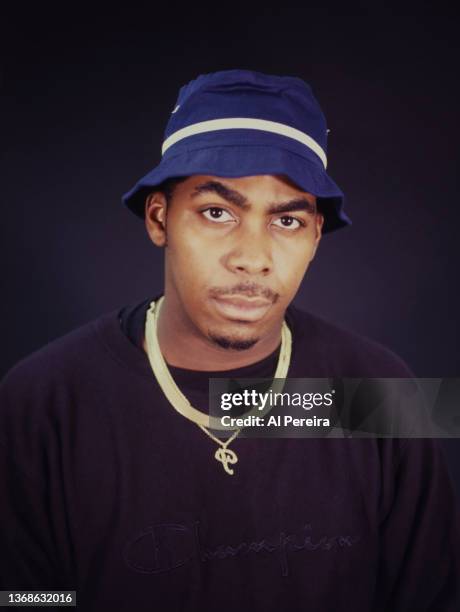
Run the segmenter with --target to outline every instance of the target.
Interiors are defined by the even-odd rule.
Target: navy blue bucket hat
[[[161,162],[124,195],[122,201],[138,216],[144,219],[145,197],[168,178],[195,175],[210,175],[228,178],[267,174],[283,174],[290,178],[299,188],[316,196],[319,208],[324,215],[323,233],[330,232],[352,223],[343,210],[344,195],[326,172],[327,162],[327,129],[325,117],[308,84],[298,77],[269,75],[247,70],[226,70],[199,76],[182,87],[166,128],[162,150]]]

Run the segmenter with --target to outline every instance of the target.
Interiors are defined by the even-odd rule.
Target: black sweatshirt
[[[172,408],[159,388],[141,344],[148,300],[104,315],[54,341],[17,364],[0,384],[0,589],[77,589],[77,610],[142,612],[149,610],[252,611],[453,612],[459,612],[460,552],[459,517],[453,487],[438,441],[426,439],[270,439],[236,438],[231,445],[239,457],[233,477],[226,474],[214,457],[217,444]],[[293,335],[293,351],[288,377],[403,377],[412,375],[403,362],[389,350],[290,305],[285,316]],[[208,378],[223,374],[170,367],[173,378],[194,406],[207,402]],[[274,376],[279,349],[256,364],[225,372],[225,376],[254,378]]]

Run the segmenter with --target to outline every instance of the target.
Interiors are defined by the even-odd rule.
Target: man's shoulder
[[[72,373],[76,375],[84,368],[90,368],[92,362],[100,354],[101,344],[98,339],[98,329],[115,319],[117,311],[110,311],[102,314],[56,338],[22,358],[9,369],[1,381],[0,386],[10,386],[23,387],[30,383],[38,384],[69,377]]]
[[[312,355],[334,374],[351,377],[413,377],[414,375],[405,361],[392,350],[377,341],[307,311],[292,304],[289,308],[290,317],[296,332],[295,342],[302,347],[302,352]]]
[[[115,319],[116,312],[101,315],[56,338],[17,362],[6,374],[0,382],[0,452],[13,459],[17,467],[39,483],[43,474],[44,457],[56,457],[65,436],[72,436],[78,419],[92,416],[97,408],[93,398],[99,394],[103,397],[104,381],[98,380],[101,370],[111,375],[110,365],[112,361],[99,338],[98,328],[102,329]]]

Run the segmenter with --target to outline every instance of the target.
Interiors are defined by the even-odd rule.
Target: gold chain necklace
[[[162,355],[158,340],[157,329],[158,318],[164,295],[157,302],[152,301],[147,312],[145,327],[145,336],[148,358],[154,374],[161,389],[176,411],[199,426],[209,437],[219,445],[214,457],[221,463],[226,473],[232,475],[235,471],[228,466],[235,464],[238,460],[236,453],[227,447],[238,435],[241,429],[237,429],[227,440],[223,441],[212,434],[206,427],[216,430],[225,430],[230,429],[222,425],[220,419],[209,415],[193,407],[177,386],[169,371],[168,367]],[[288,371],[291,357],[292,345],[291,331],[284,320],[281,332],[281,344],[279,357],[274,379],[282,389],[284,379]],[[252,412],[257,412],[259,416],[263,416],[256,406]]]

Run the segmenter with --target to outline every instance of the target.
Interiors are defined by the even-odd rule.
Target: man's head
[[[214,348],[249,349],[260,341],[251,354],[261,353],[277,340],[286,308],[292,300],[315,253],[322,234],[347,226],[351,222],[343,210],[343,194],[327,172],[327,129],[325,117],[309,85],[298,77],[269,75],[247,70],[227,70],[199,76],[181,88],[165,130],[161,162],[141,179],[122,199],[137,216],[144,218],[150,238],[159,246],[166,246],[165,255],[167,320],[159,328],[178,331],[182,338],[197,340],[195,347],[214,343]]]
[[[294,297],[319,244],[324,217],[317,209],[315,196],[302,190],[284,175],[259,175],[236,178],[224,178],[213,175],[194,175],[170,181],[150,194],[145,201],[145,222],[150,237],[157,246],[165,246],[165,293],[196,330],[221,347],[239,350],[250,348],[283,320],[285,310]]]

